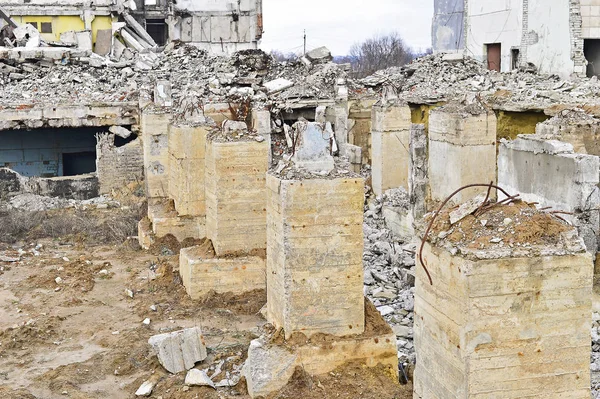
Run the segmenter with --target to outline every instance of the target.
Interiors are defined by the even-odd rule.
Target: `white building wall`
[[[527,61],[536,65],[541,73],[559,74],[562,78],[568,78],[574,71],[574,62],[571,58],[570,2],[566,0],[528,0],[528,31],[525,38],[527,46]]]
[[[501,72],[511,71],[511,48],[520,47],[522,34],[523,0],[468,0],[468,9],[469,20],[467,26],[468,31],[466,40],[467,46],[467,54],[482,62],[487,63],[486,44],[501,43]]]
[[[582,37],[587,38],[600,39],[600,0],[580,0],[581,5],[582,27]]]

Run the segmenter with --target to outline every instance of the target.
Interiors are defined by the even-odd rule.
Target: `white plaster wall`
[[[571,58],[570,8],[568,0],[529,0],[529,31],[526,38],[528,44],[527,55],[527,61],[536,65],[541,73],[555,73],[566,79],[574,72],[574,63]]]
[[[494,1],[486,0],[468,0],[468,7],[469,19],[467,37],[467,54],[477,59],[482,62],[487,63],[487,59],[486,44],[495,43],[501,43],[502,58],[501,61],[501,69],[503,72],[510,71],[511,67],[511,48],[521,46],[522,30],[523,0],[498,0]]]
[[[178,0],[175,6],[176,10],[185,10],[193,12],[225,12],[238,11],[243,12],[256,11],[257,7],[257,0],[182,0]]]

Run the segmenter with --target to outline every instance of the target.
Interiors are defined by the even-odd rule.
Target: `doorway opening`
[[[588,63],[586,73],[589,78],[596,76],[600,76],[600,39],[584,39],[584,55]]]
[[[487,54],[487,59],[488,69],[496,71],[501,72],[501,43],[493,43],[491,44],[486,44]]]

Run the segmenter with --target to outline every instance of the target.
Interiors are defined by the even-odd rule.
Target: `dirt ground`
[[[234,388],[186,387],[183,382],[185,374],[170,375],[160,365],[147,344],[148,338],[154,334],[196,326],[202,327],[210,356],[196,368],[214,370],[217,363],[222,371],[213,380],[224,378],[225,372],[239,366],[245,359],[249,342],[256,337],[265,322],[258,312],[267,299],[264,291],[256,291],[242,297],[226,295],[211,295],[203,301],[193,301],[186,295],[177,272],[178,256],[165,251],[144,252],[131,243],[115,246],[92,246],[85,244],[70,244],[55,240],[0,245],[0,253],[17,256],[21,247],[21,262],[0,262],[0,397],[20,399],[89,398],[135,398],[134,392],[145,379],[155,381],[156,385],[151,398],[248,398],[243,380]],[[377,371],[350,365],[324,376],[310,377],[298,370],[290,384],[272,398],[335,398],[400,399],[412,397],[411,387],[398,385]],[[146,318],[150,319],[149,326],[141,323]]]

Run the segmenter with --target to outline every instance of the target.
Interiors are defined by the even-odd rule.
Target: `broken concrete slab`
[[[260,396],[265,396],[282,388],[287,384],[294,372],[298,355],[289,351],[283,347],[273,346],[268,346],[262,339],[256,339],[251,342],[248,351],[248,358],[242,369],[242,374],[246,379],[248,387],[248,392],[252,398]]]
[[[483,204],[486,199],[484,195],[479,195],[475,197],[462,204],[455,210],[451,211],[449,215],[450,217],[450,222],[452,225],[458,222],[474,212]]]
[[[329,49],[328,48],[323,46],[312,50],[306,53],[306,58],[312,62],[325,61],[329,61],[333,59],[332,55]]]
[[[95,44],[94,52],[99,55],[104,56],[108,55],[111,51],[112,47],[113,37],[112,29],[102,29],[97,31],[96,43]]]
[[[164,80],[160,80],[156,82],[154,93],[154,103],[159,106],[164,107],[170,107],[173,105],[172,94],[172,85],[170,81]]]
[[[120,137],[125,139],[131,136],[132,132],[128,129],[121,126],[112,126],[109,128],[109,132],[114,134]]]
[[[136,396],[146,396],[146,397],[151,395],[154,388],[154,383],[150,381],[144,381],[135,393]]]
[[[324,126],[318,123],[302,121],[296,123],[294,127],[296,138],[296,146],[292,161],[298,166],[314,172],[329,172],[334,169],[334,159],[331,153],[331,146],[330,141],[333,137],[333,132],[329,123]]]
[[[265,81],[264,86],[267,90],[269,94],[273,94],[291,87],[294,86],[294,82],[291,81],[284,78],[279,78],[272,81],[266,82]]]
[[[174,374],[193,368],[196,363],[203,360],[207,357],[207,351],[202,333],[200,327],[196,327],[174,332],[152,336],[148,341],[157,354],[160,364],[168,371]]]

